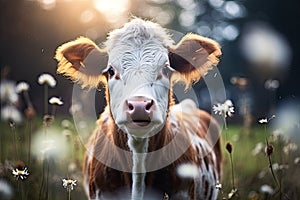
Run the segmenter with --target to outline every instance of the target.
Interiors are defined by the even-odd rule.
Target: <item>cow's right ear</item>
[[[108,56],[106,51],[98,47],[94,42],[87,38],[83,37],[80,37],[75,40],[64,44],[57,48],[55,58],[58,62],[57,73],[61,74],[71,79],[72,81],[77,82],[83,86],[81,87],[94,88],[98,87],[99,83],[105,80],[105,78],[102,74],[103,70],[107,67]]]

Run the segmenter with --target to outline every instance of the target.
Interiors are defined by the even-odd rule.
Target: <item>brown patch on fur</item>
[[[95,57],[107,57],[107,54],[105,50],[99,48],[94,42],[87,38],[83,37],[80,37],[75,40],[64,44],[57,48],[56,53],[54,58],[58,61],[57,73],[65,76],[69,78],[73,81],[81,84],[84,89],[85,87],[92,88],[96,88],[99,84],[99,83],[103,82],[105,78],[102,74],[101,68],[105,68],[107,66],[99,66],[99,74],[88,74],[89,69],[85,69],[83,62],[87,57],[90,53],[96,54]],[[98,66],[93,66],[96,67]]]
[[[178,73],[174,73],[173,81],[179,81],[183,80],[186,84],[186,88],[189,88],[192,84],[196,82],[209,71],[212,67],[217,65],[219,62],[219,58],[222,54],[220,46],[218,43],[211,39],[207,38],[194,34],[188,34],[182,38],[180,42],[176,45],[169,47],[169,55],[170,63],[171,67],[175,69]]]
[[[109,145],[116,145],[126,151],[130,151],[127,145],[127,135],[117,128],[110,114],[110,110],[106,106],[106,110],[101,114],[100,118],[97,122],[98,126],[94,133],[89,140],[89,144],[94,146],[94,154],[95,156],[89,166],[84,166],[89,168],[89,174],[90,196],[95,195],[95,188],[99,188],[103,192],[113,192],[126,187],[131,187],[132,182],[131,177],[131,173],[122,172],[108,167],[99,161],[100,156],[104,156],[116,165],[124,164],[131,165],[131,162],[124,160],[124,156],[117,153]],[[171,197],[179,191],[189,188],[190,194],[194,196],[194,185],[193,180],[180,178],[177,174],[177,168],[180,164],[189,163],[194,163],[199,166],[200,162],[204,161],[208,165],[213,165],[219,175],[221,171],[221,151],[220,142],[218,141],[211,152],[205,157],[195,161],[195,154],[197,154],[197,150],[190,146],[176,161],[165,167],[156,171],[150,172],[146,174],[146,187],[162,193],[166,193]],[[150,138],[148,152],[158,150],[170,143],[175,151],[180,151],[184,144],[190,144],[190,140],[187,132],[187,128],[191,131],[210,143],[211,137],[206,137],[208,133],[212,134],[217,137],[220,130],[215,120],[207,113],[197,109],[192,113],[199,118],[200,126],[195,124],[194,120],[187,116],[187,114],[176,112],[178,123],[178,127],[181,127],[179,131],[174,132],[168,119],[164,128],[158,133]],[[147,162],[163,162],[171,156],[166,153],[154,158],[147,158]],[[212,159],[211,153],[216,153],[217,160],[216,164]],[[179,143],[173,141],[176,134],[180,138]],[[202,152],[208,150],[202,148]],[[218,176],[216,180],[220,180],[220,176]],[[105,136],[109,140],[104,140]],[[110,141],[114,144],[109,144]]]

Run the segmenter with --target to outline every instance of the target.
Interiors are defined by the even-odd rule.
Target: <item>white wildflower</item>
[[[17,84],[16,88],[16,92],[19,93],[26,91],[30,90],[29,89],[29,84],[25,82],[21,82]]]
[[[265,184],[261,186],[260,189],[261,192],[264,193],[271,195],[274,193],[274,189],[270,186]]]
[[[222,184],[218,182],[217,182],[215,186],[216,189],[221,190],[222,188]]]
[[[63,121],[62,119],[61,126],[66,129],[73,127],[72,126],[72,124],[69,120],[65,119]]]
[[[73,103],[69,109],[70,114],[73,115],[74,115],[78,112],[82,110],[82,105],[78,103]]]
[[[300,164],[300,157],[296,157],[294,160],[294,164]]]
[[[179,166],[178,165],[177,172],[180,177],[187,178],[192,178],[192,179],[196,177],[199,173],[199,169],[198,168],[195,164],[188,163],[184,164],[183,164]]]
[[[16,178],[17,179],[21,178],[22,180],[26,179],[29,174],[29,173],[26,167],[25,166],[24,170],[21,170],[17,168],[12,170],[12,173]]]
[[[234,112],[234,108],[233,104],[231,100],[227,100],[222,104],[218,103],[217,105],[213,105],[213,110],[215,114],[217,114],[227,117],[227,116],[231,117]]]
[[[261,142],[257,143],[255,147],[252,151],[253,152],[251,152],[253,156],[255,156],[264,151],[264,149],[265,145]]]
[[[54,77],[52,75],[45,73],[46,74],[41,74],[38,78],[38,83],[41,85],[46,84],[50,86],[51,87],[55,87],[56,85],[56,81]]]
[[[76,184],[77,180],[67,179],[62,179],[62,183],[64,188],[69,192],[75,188],[73,187],[77,185],[77,182]]]
[[[51,139],[46,139],[48,140],[44,140],[43,139],[42,144],[41,146],[44,148],[40,149],[40,152],[43,154],[41,155],[47,156],[55,154],[57,148],[56,145],[55,140]]]
[[[276,90],[280,85],[279,81],[277,80],[276,80],[269,79],[265,81],[264,85],[265,89],[270,90]]]
[[[63,138],[62,139],[61,130],[56,128],[49,128],[51,127],[47,128],[47,134],[43,134],[46,132],[42,128],[36,131],[32,140],[32,146],[31,151],[32,155],[36,156],[39,160],[43,160],[47,158],[54,158],[57,160],[61,160],[65,159],[68,155],[69,151],[68,149],[68,145],[67,141]]]
[[[14,82],[13,81],[3,80],[0,84],[0,94],[1,102],[5,103],[4,102],[13,104],[17,103],[18,99],[18,95],[16,91],[16,86]]]
[[[288,155],[293,152],[295,152],[298,148],[297,144],[295,143],[290,143],[285,146],[283,148],[284,153]]]
[[[4,198],[5,199],[12,199],[13,193],[13,188],[9,183],[9,182],[2,178],[0,180],[0,197]]]
[[[275,115],[272,115],[269,119],[267,118],[262,118],[257,121],[261,124],[266,124],[267,123],[274,118],[275,118]]]
[[[57,97],[52,97],[49,99],[49,103],[53,105],[63,105],[63,101],[61,101],[61,99]]]
[[[263,119],[259,119],[258,122],[262,124],[267,123],[268,123],[268,119],[266,118],[261,118]]]
[[[17,124],[18,124],[22,122],[22,118],[21,114],[18,109],[14,106],[13,106],[9,105],[11,106],[5,106],[1,108],[1,119],[5,121],[13,122]]]

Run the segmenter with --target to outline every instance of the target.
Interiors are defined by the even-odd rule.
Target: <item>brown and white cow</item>
[[[220,131],[217,122],[207,113],[196,108],[195,103],[189,99],[175,105],[172,88],[175,82],[181,81],[185,83],[187,89],[202,76],[206,74],[210,69],[218,64],[221,53],[220,46],[213,40],[194,34],[186,34],[177,45],[175,44],[167,30],[153,22],[135,18],[119,29],[113,30],[109,35],[104,45],[100,48],[92,41],[84,37],[80,37],[75,40],[64,44],[57,49],[55,58],[58,62],[57,72],[88,88],[94,88],[101,84],[105,85],[107,105],[97,122],[96,129],[90,138],[84,164],[84,185],[89,199],[161,199],[165,196],[171,199],[217,199],[218,192],[215,186],[221,177],[221,154],[219,138]],[[194,166],[197,173],[190,177],[182,177],[178,171],[178,167],[183,165]],[[88,58],[92,56],[107,60],[106,66],[94,66],[98,62],[89,62]],[[89,71],[89,67],[94,69]]]

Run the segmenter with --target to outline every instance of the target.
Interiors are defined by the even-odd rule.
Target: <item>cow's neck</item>
[[[143,199],[145,188],[145,180],[146,172],[145,161],[148,149],[148,138],[136,138],[128,134],[128,145],[130,149],[132,152],[133,158],[132,179],[132,200]]]

